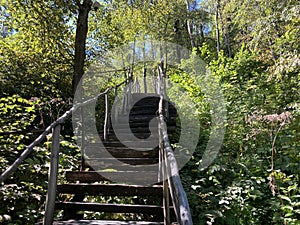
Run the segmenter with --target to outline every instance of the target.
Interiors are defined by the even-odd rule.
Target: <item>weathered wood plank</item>
[[[66,221],[56,221],[52,224],[55,225],[88,225],[86,224],[93,225],[164,225],[164,223],[162,222],[156,222],[138,221],[126,221],[108,220],[70,220]],[[42,223],[38,223],[35,225],[42,225]]]
[[[143,121],[139,122],[131,123],[129,124],[131,128],[137,128],[142,127],[140,128],[147,127],[148,129],[149,125],[149,121]],[[118,121],[117,125],[116,123],[115,126],[115,127],[119,128],[128,127],[128,123],[122,123]],[[176,126],[176,122],[175,120],[171,120],[169,121],[168,122],[168,126],[174,127]],[[125,121],[125,120],[126,119],[122,120]]]
[[[133,123],[140,123],[151,120],[153,117],[153,115],[149,116],[150,115],[143,115],[139,114],[141,115],[135,115],[131,117],[128,118],[128,117],[120,117],[118,120],[119,123],[128,123],[128,120],[130,124]],[[171,121],[176,119],[176,116],[170,115],[171,116],[167,119],[171,120]]]
[[[74,172],[67,172],[66,175],[66,179],[71,182],[75,182],[76,181],[88,183],[104,181],[115,181],[122,180],[123,183],[142,183],[151,184],[151,182],[156,183],[157,183],[157,173],[159,172],[153,171],[127,171],[111,172],[103,171],[99,172],[93,171],[76,171]]]
[[[105,204],[101,203],[79,202],[56,202],[56,209],[61,210],[65,210],[70,209],[76,211],[91,211],[98,212],[119,213],[141,213],[154,215],[155,214],[161,214],[163,213],[162,208],[161,206],[153,205],[140,205],[118,204]]]
[[[115,165],[116,160],[118,160],[119,163],[121,163],[121,165],[118,165],[118,168],[126,167],[129,165],[134,165],[132,166],[141,165],[152,165],[158,163],[158,159],[156,158],[89,158],[88,160],[87,158],[85,164],[90,166],[93,167],[93,165],[100,165],[100,163],[103,168],[113,168]]]
[[[133,106],[129,113],[131,116],[136,115],[156,115],[157,113],[158,108],[158,104],[157,103],[153,104],[147,104],[143,103],[141,104],[137,104]],[[176,110],[172,104],[169,104],[170,108],[170,114],[174,116],[175,116],[177,111]]]
[[[59,193],[76,194],[94,195],[109,196],[157,196],[162,197],[162,186],[158,185],[150,186],[132,185],[116,184],[80,184],[76,183],[78,184],[67,184],[59,185],[57,186],[57,190]]]
[[[118,131],[118,133],[125,133],[129,131],[128,128],[129,128],[131,133],[136,134],[134,133],[138,134],[136,135],[146,133],[148,135],[150,132],[149,123],[148,126],[142,127],[128,127],[128,125],[121,125],[119,124],[115,126],[114,125],[113,129]],[[176,126],[168,126],[168,132],[173,131],[176,129]],[[154,127],[152,123],[152,128],[153,130],[157,129],[158,124],[157,123]],[[157,131],[156,132],[157,134]]]
[[[134,146],[140,148],[147,148],[149,145],[149,141],[147,140],[142,140],[142,139],[137,142],[137,141],[130,140],[126,140],[122,141],[122,144],[120,141],[114,140],[105,142],[101,142],[107,147],[119,147]],[[93,143],[92,145],[97,145],[97,143]]]
[[[113,157],[118,158],[157,158],[158,156],[158,150],[156,147],[155,149],[137,148],[136,150],[132,149],[129,149],[125,147],[112,147],[114,148],[106,147],[102,147],[96,144],[90,144],[90,145],[86,147],[85,152],[86,156],[90,158],[101,158],[99,157],[104,156],[108,153],[107,152],[111,154]]]

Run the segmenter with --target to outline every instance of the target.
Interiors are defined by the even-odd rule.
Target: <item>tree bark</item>
[[[190,40],[192,50],[195,47],[194,40],[192,32],[192,28],[191,28],[189,16],[190,8],[189,0],[185,0],[186,6],[187,19],[186,22],[188,32]]]
[[[219,4],[219,8],[218,10],[219,14],[219,18],[222,32],[226,48],[227,52],[227,56],[230,57],[232,57],[231,52],[229,40],[228,35],[228,33],[227,22],[224,26],[222,15],[222,13],[220,9],[220,1]]]
[[[216,0],[215,5],[216,10],[215,17],[216,34],[217,47],[217,51],[219,54],[221,46],[220,43],[220,38],[219,23],[219,12],[220,4],[220,0]]]
[[[76,89],[84,73],[84,64],[86,56],[86,41],[88,30],[88,16],[92,6],[92,1],[90,0],[84,0],[82,4],[78,1],[77,0],[78,10],[78,14],[76,31],[75,44],[75,50],[74,67],[74,71],[72,83],[73,93],[74,95],[76,91]]]
[[[203,25],[201,22],[200,26],[200,30],[201,42],[204,42],[204,37],[205,39],[204,34],[203,28],[204,30]]]

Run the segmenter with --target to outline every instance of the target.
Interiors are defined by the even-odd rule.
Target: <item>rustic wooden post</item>
[[[134,92],[136,93],[140,93],[141,91],[140,85],[138,79],[138,77],[135,77],[134,88]]]
[[[168,177],[166,161],[166,152],[163,146],[162,150],[163,154],[162,170],[163,174],[163,197],[164,215],[164,224],[166,225],[170,225],[170,201],[169,197],[170,193],[169,194]]]
[[[160,124],[158,124],[158,128],[159,140],[159,162],[157,163],[159,163],[158,167],[159,165],[158,172],[158,182],[159,182],[163,181],[164,177],[163,176],[163,154],[162,150],[163,144],[161,136],[161,131]]]
[[[45,210],[44,225],[52,225],[53,221],[53,217],[55,205],[56,190],[57,184],[58,169],[59,155],[59,145],[60,141],[59,138],[60,134],[61,126],[59,123],[58,125],[54,127],[52,137],[52,147],[49,172],[48,179],[48,188],[47,192]]]
[[[86,166],[85,161],[85,131],[86,127],[85,129],[84,113],[84,107],[80,107],[80,114],[81,130],[81,147],[80,145],[81,151],[81,170],[84,171],[85,169],[85,164]]]
[[[158,179],[159,183],[161,180],[163,184],[163,206],[164,224],[166,225],[170,225],[170,210],[169,206],[170,204],[169,195],[168,178],[166,164],[166,159],[165,155],[164,146],[162,135],[161,125],[160,122],[158,126],[159,138],[159,175]]]
[[[147,70],[148,69],[144,68],[144,74],[143,78],[144,88],[144,93],[147,93]]]
[[[128,79],[128,87],[126,95],[127,95],[126,108],[125,106],[126,112],[129,112],[130,108],[131,110],[132,98],[132,89],[133,77],[131,72],[129,70]]]
[[[170,120],[169,119],[169,99],[167,95],[166,84],[166,76],[165,74],[161,74],[162,86],[162,93],[164,101],[163,106],[164,107],[163,110],[165,111],[163,111],[165,118],[166,121]]]
[[[109,92],[105,93],[105,114],[104,129],[104,141],[107,141],[108,140],[109,124],[109,98],[108,93]]]
[[[115,104],[113,105],[115,105],[114,109],[111,110],[114,110],[115,118],[114,117],[115,121],[118,121],[119,113],[119,102],[118,91],[118,87],[116,86],[114,90],[115,100]]]
[[[159,121],[159,131],[158,129],[159,135],[159,164],[159,170],[160,174],[163,184],[163,204],[164,220],[164,224],[166,225],[170,225],[170,210],[169,206],[170,204],[169,195],[170,195],[169,191],[168,182],[167,163],[166,158],[167,160],[166,152],[164,146],[163,133],[161,124]],[[158,87],[157,92],[160,96],[159,108],[157,109],[162,117],[164,100],[163,93],[164,89],[163,88],[162,77],[160,72],[158,72]]]
[[[127,95],[127,84],[124,88],[122,98],[122,109],[121,110],[122,114],[125,114],[126,113],[126,109]]]
[[[145,58],[146,53],[145,52],[146,44],[144,41],[143,52],[143,59],[144,63],[143,68],[144,66],[143,71],[143,79],[144,89],[144,93],[147,93],[147,83],[146,78],[147,74],[146,61],[146,56]]]

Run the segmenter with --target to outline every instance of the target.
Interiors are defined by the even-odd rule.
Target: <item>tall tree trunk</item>
[[[200,32],[201,42],[204,42],[204,37],[205,39],[204,34],[203,28],[204,30],[204,28],[202,23],[200,23]]]
[[[78,13],[75,42],[75,49],[74,70],[73,78],[72,82],[73,94],[75,94],[76,89],[84,73],[84,64],[86,56],[85,49],[86,51],[86,41],[88,30],[88,16],[92,6],[92,0],[84,0],[82,4],[78,0],[77,2],[78,8],[79,6]]]
[[[216,10],[215,19],[216,33],[217,49],[218,54],[220,51],[221,46],[220,45],[220,38],[219,23],[219,12],[220,4],[220,0],[216,0],[215,5]]]
[[[187,19],[186,22],[188,32],[190,40],[192,50],[195,46],[193,36],[191,27],[190,22],[189,16],[190,8],[189,0],[185,0],[186,6]]]
[[[228,58],[229,57],[231,57],[231,51],[228,37],[228,33],[227,22],[224,26],[222,15],[222,13],[220,9],[220,1],[219,3],[219,18],[222,32],[226,48]]]

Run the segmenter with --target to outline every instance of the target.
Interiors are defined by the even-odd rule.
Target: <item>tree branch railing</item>
[[[158,119],[159,123],[159,153],[160,177],[163,182],[164,197],[163,201],[164,215],[164,225],[170,225],[170,220],[169,195],[171,196],[171,200],[173,204],[177,220],[180,225],[192,225],[192,222],[190,210],[186,194],[183,188],[179,174],[177,162],[169,141],[166,121],[168,117],[168,104],[166,92],[165,75],[162,69],[160,69],[158,80],[158,89],[160,97],[159,106],[159,115]]]

